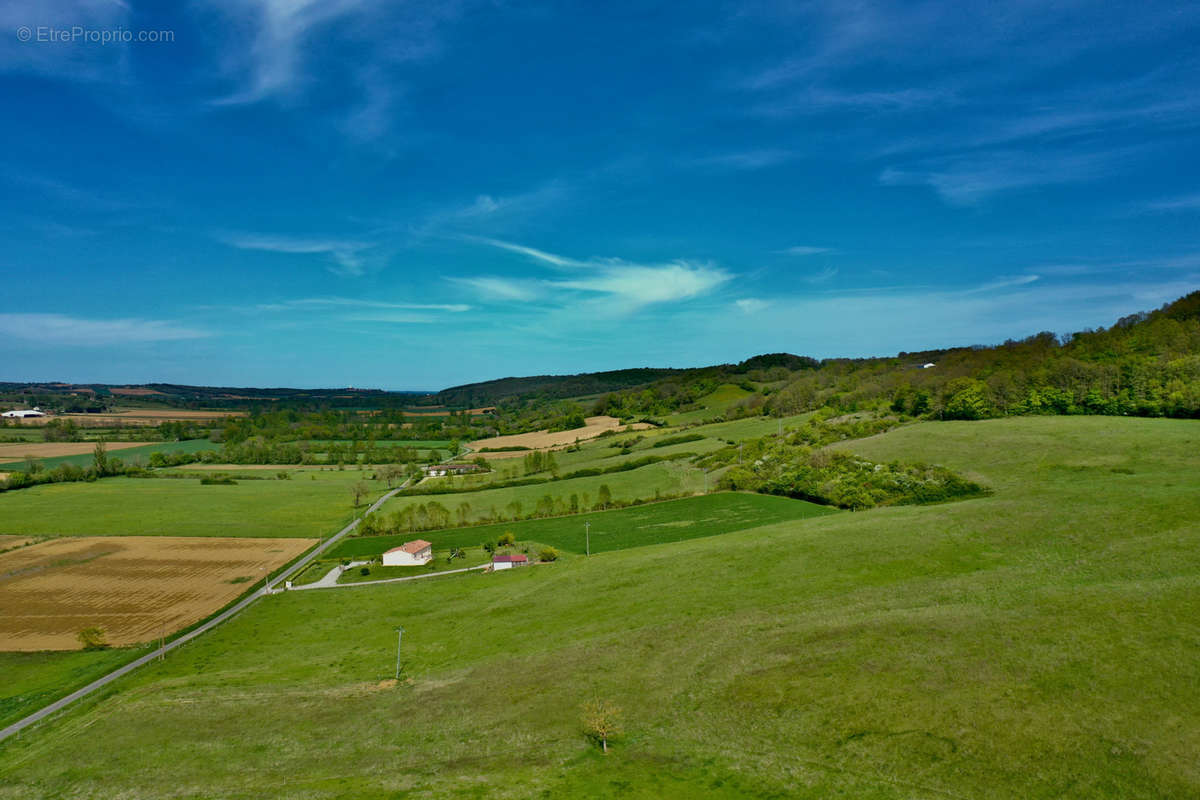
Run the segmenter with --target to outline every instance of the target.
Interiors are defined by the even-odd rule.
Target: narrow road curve
[[[276,585],[292,577],[319,555],[333,546],[357,527],[361,519],[355,519],[336,534],[323,542],[275,578],[267,582],[264,587],[251,594],[209,621],[139,658],[122,666],[87,685],[22,719],[0,730],[0,742],[42,720],[74,702],[98,690],[140,667],[183,645],[235,616],[262,596],[272,594]],[[368,508],[364,515],[375,512],[382,504],[408,485],[406,481],[398,487],[387,492]]]

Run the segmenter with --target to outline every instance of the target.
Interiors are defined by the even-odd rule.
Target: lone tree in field
[[[382,466],[378,471],[379,475],[386,483],[389,489],[393,488],[396,482],[404,476],[404,470],[400,465],[392,464],[388,464]]]
[[[583,708],[583,719],[585,731],[589,737],[599,742],[603,752],[607,753],[607,742],[610,737],[620,732],[618,720],[621,709],[607,702],[599,699],[586,703]]]
[[[105,635],[102,628],[93,626],[83,629],[77,634],[77,638],[83,646],[83,650],[92,650],[105,649],[109,646],[105,639]]]
[[[95,472],[98,477],[103,477],[109,474],[110,465],[108,461],[106,444],[103,438],[97,441],[93,453],[93,464]]]
[[[354,507],[361,505],[362,499],[369,493],[370,489],[365,482],[360,480],[351,485],[350,490],[353,496]]]

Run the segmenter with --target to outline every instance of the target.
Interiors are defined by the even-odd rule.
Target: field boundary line
[[[79,689],[0,730],[0,742],[39,722],[76,701],[93,693],[144,665],[189,642],[238,614],[261,597],[274,593],[274,586],[293,575],[356,528],[362,517],[353,520],[338,532],[298,559],[294,564],[280,572],[275,578],[266,580],[263,587],[255,591],[200,626],[95,680]],[[372,513],[404,487],[406,483],[395,489],[390,490],[369,506],[362,516]]]

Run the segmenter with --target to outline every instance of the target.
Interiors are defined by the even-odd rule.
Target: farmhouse
[[[439,465],[428,465],[423,467],[423,471],[427,477],[441,477],[468,474],[482,470],[477,464],[441,464]]]
[[[26,418],[43,417],[47,415],[36,407],[31,409],[6,411],[1,415],[6,418]]]
[[[506,555],[496,554],[492,560],[492,569],[497,570],[510,569],[516,565],[524,565],[528,563],[527,557],[522,554]]]
[[[423,540],[414,540],[403,544],[399,547],[393,548],[382,554],[382,566],[406,566],[423,565],[432,560],[431,543]]]

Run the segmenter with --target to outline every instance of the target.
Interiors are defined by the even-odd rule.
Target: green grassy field
[[[781,497],[725,492],[614,510],[519,522],[389,536],[344,539],[329,555],[333,559],[372,557],[415,538],[425,539],[439,548],[467,547],[494,540],[509,530],[520,541],[534,541],[556,547],[566,553],[585,553],[585,523],[590,523],[591,553],[598,553],[722,534],[788,520],[796,520],[838,512],[826,507]]]
[[[696,403],[701,407],[695,410],[671,414],[666,419],[669,424],[676,425],[702,421],[704,419],[722,415],[728,407],[737,401],[751,396],[752,393],[741,387],[733,384],[724,384],[709,394],[700,398]]]
[[[129,648],[104,650],[55,652],[0,652],[0,717],[0,728],[14,722],[116,668],[135,657]]]
[[[370,485],[372,499],[387,491],[382,482],[368,480],[371,470],[307,471],[290,480],[244,480],[234,485],[201,485],[198,479],[165,479],[109,478],[90,483],[49,484],[0,494],[0,533],[61,536],[68,535],[153,535],[273,537],[323,537],[335,532],[354,516],[349,484],[361,479]]]
[[[591,504],[597,502],[599,487],[607,484],[614,500],[626,501],[654,498],[656,491],[662,494],[692,493],[701,492],[705,486],[703,472],[682,462],[662,462],[631,470],[604,475],[562,480],[523,486],[482,490],[456,494],[398,496],[388,501],[380,511],[389,514],[400,511],[406,506],[435,501],[454,512],[463,501],[470,505],[469,521],[483,519],[494,510],[499,515],[512,516],[507,504],[515,501],[521,503],[522,515],[533,512],[539,499],[547,495],[567,503],[574,493],[583,504],[585,494]],[[442,483],[431,483],[424,485],[438,486]]]
[[[300,592],[276,596],[53,721],[0,746],[0,798],[44,797],[233,798],[533,797],[1188,798],[1200,796],[1200,505],[1200,425],[1195,421],[1057,417],[912,425],[875,438],[841,445],[870,458],[920,458],[971,473],[997,489],[993,496],[948,504],[833,514],[717,536],[629,549],[533,568],[348,590]],[[621,707],[622,730],[605,757],[582,733],[580,705],[597,697]],[[395,625],[403,625],[406,683],[381,688],[395,665]]]

